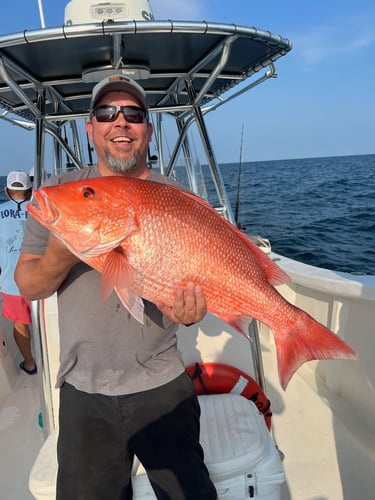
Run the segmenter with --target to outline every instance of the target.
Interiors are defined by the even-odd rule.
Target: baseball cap
[[[8,189],[17,190],[26,190],[32,188],[28,174],[22,171],[12,171],[8,174],[7,179],[7,187]],[[12,185],[15,183],[18,183],[22,186],[16,186]]]
[[[93,109],[96,104],[101,97],[107,93],[113,91],[121,91],[130,93],[134,95],[145,110],[149,109],[148,108],[147,103],[146,94],[144,90],[138,83],[131,79],[123,75],[110,75],[98,83],[94,86],[92,92],[92,96],[90,105],[90,109]]]
[[[32,167],[29,172],[29,176],[30,178],[34,178],[35,177],[34,168],[35,167]],[[47,177],[47,173],[44,168],[42,174],[42,177],[41,181],[43,182]],[[32,180],[34,179],[29,179]]]

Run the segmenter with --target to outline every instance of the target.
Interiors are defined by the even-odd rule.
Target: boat
[[[82,131],[82,124],[88,116],[91,90],[96,82],[110,74],[124,74],[136,79],[145,89],[155,130],[155,154],[150,154],[150,166],[177,180],[212,204],[219,214],[235,224],[235,219],[206,124],[206,116],[276,76],[276,62],[289,53],[293,46],[288,39],[265,30],[235,24],[165,20],[155,20],[148,1],[128,2],[130,11],[125,13],[119,2],[94,3],[90,0],[71,0],[66,6],[63,26],[24,31],[0,36],[0,118],[35,134],[35,185],[39,187],[44,170],[51,171],[51,165],[45,165],[45,150],[52,147],[54,161],[52,172],[57,174],[72,168],[80,169],[93,162],[92,152]],[[278,289],[291,302],[305,310],[351,345],[359,355],[360,361],[319,361],[307,363],[299,369],[284,393],[278,384],[273,337],[265,326],[253,319],[248,330],[252,343],[210,314],[188,332],[179,330],[179,343],[187,368],[198,373],[211,365],[217,375],[222,368],[238,375],[239,385],[225,393],[199,396],[203,410],[202,430],[206,460],[221,500],[244,500],[250,498],[293,500],[371,499],[375,456],[375,372],[372,357],[374,351],[375,277],[341,273],[306,265],[273,252],[266,235],[251,238],[288,273],[292,280]],[[33,303],[33,340],[39,372],[34,378],[18,371],[19,356],[12,340],[11,324],[0,318],[0,458],[1,497],[7,500],[53,498],[56,469],[56,437],[58,425],[58,391],[54,388],[59,350],[56,296]],[[134,463],[134,500],[154,497],[140,463]],[[246,427],[237,456],[233,456],[231,434],[240,420]],[[219,461],[210,447],[212,443],[224,454]],[[241,395],[249,380],[257,388]],[[198,140],[204,157],[195,154]],[[220,439],[209,434],[211,427],[219,433]],[[229,406],[237,411],[230,415]]]

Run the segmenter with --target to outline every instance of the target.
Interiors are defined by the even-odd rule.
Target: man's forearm
[[[14,277],[21,294],[25,298],[29,300],[41,299],[52,295],[59,287],[66,277],[69,271],[79,260],[62,244],[55,237],[51,236],[46,251],[45,255],[21,254],[16,268]]]

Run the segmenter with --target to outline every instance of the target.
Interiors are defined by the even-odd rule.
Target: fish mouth
[[[37,205],[29,204],[27,208],[31,215],[35,218],[40,222],[45,224],[52,225],[56,224],[60,218],[60,212],[54,204],[42,190],[34,191],[34,198],[37,202]]]

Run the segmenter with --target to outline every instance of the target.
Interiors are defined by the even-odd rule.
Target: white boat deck
[[[38,381],[38,375],[30,376],[22,372],[19,376],[11,393],[6,396],[0,403],[0,500],[28,500],[33,498],[28,489],[28,476],[32,465],[44,441],[43,432],[38,423],[38,416],[40,412],[40,401]]]
[[[358,435],[365,444],[356,439],[343,421],[332,410],[325,398],[320,396],[298,373],[294,376],[285,393],[281,390],[277,378],[273,341],[262,335],[261,340],[269,396],[272,402],[273,420],[273,434],[279,447],[285,455],[284,463],[288,482],[282,487],[281,500],[372,500],[375,481],[374,436],[368,436],[366,447],[366,437],[362,429],[358,429]],[[0,496],[1,500],[27,500],[33,498],[28,489],[28,475],[32,465],[43,442],[43,433],[38,424],[38,415],[40,410],[38,382],[38,377],[20,374],[13,392],[1,401],[0,412]]]
[[[273,338],[269,342],[268,335],[262,335],[261,341],[268,396],[272,403],[271,409],[273,413],[272,426],[273,436],[279,448],[285,454],[284,463],[287,481],[282,488],[281,500],[372,500],[374,496],[375,474],[375,437],[366,432],[366,426],[356,429],[356,437],[349,429],[345,422],[350,422],[351,418],[350,412],[338,398],[327,397],[322,388],[314,387],[315,383],[308,381],[308,364],[293,376],[285,392],[281,388],[278,381]],[[304,378],[300,375],[304,369]]]

